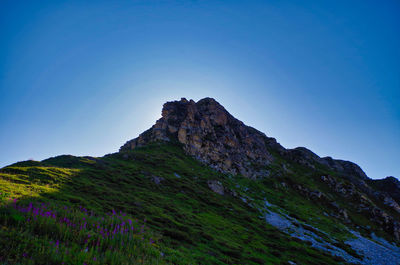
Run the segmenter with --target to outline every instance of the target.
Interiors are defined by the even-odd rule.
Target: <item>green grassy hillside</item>
[[[299,220],[306,220],[314,226],[335,234],[337,238],[344,240],[351,236],[331,218],[322,215],[324,209],[297,193],[289,192],[279,184],[283,181],[294,181],[290,174],[261,180],[251,180],[238,176],[225,175],[215,171],[186,155],[178,145],[156,143],[133,151],[111,154],[101,158],[65,156],[54,157],[41,162],[29,161],[16,163],[0,170],[0,188],[2,209],[0,213],[1,238],[0,243],[0,262],[7,264],[97,264],[114,264],[284,264],[294,260],[298,264],[342,264],[342,259],[315,249],[305,242],[284,234],[264,221],[262,211],[265,200],[284,208]],[[96,244],[88,245],[85,239],[88,233],[93,237],[101,238],[98,230],[92,229],[82,232],[76,228],[69,228],[45,217],[32,223],[33,213],[26,210],[30,203],[50,203],[47,207],[62,217],[68,217],[81,225],[86,213],[83,208],[93,213],[89,222],[94,226],[100,223],[105,226],[115,224],[111,212],[125,213],[124,218],[137,219],[137,225],[145,225],[144,239],[133,241],[129,247],[131,252],[120,246],[121,241],[107,240],[100,249]],[[210,180],[219,180],[227,192],[223,195],[213,192],[206,183]],[[62,255],[55,251],[54,241],[69,250],[70,254]],[[311,179],[302,179],[299,174],[296,181],[317,185]],[[126,238],[139,236],[134,232]],[[110,249],[118,249],[112,254],[106,250]]]

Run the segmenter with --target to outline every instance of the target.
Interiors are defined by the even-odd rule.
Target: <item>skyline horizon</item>
[[[2,1],[0,11],[0,59],[0,166],[31,158],[38,160],[62,154],[100,156],[117,150],[126,141],[152,126],[160,116],[162,103],[183,97],[197,100],[207,96],[214,98],[239,120],[276,139],[287,148],[303,146],[321,156],[329,156],[357,163],[370,178],[400,177],[400,20],[400,1],[390,0],[380,3],[373,1],[347,1],[323,2],[315,0],[290,3],[283,1],[266,2],[260,1],[157,1],[64,1]]]
[[[364,169],[363,167],[356,162],[349,159],[343,159],[339,157],[334,157],[330,155],[321,155],[309,148],[301,145],[293,147],[288,147],[283,144],[279,141],[279,137],[272,135],[267,134],[267,132],[261,131],[259,132],[264,133],[268,137],[275,138],[278,143],[282,145],[286,149],[305,148],[313,153],[319,157],[322,158],[330,157],[336,160],[340,160],[347,161],[354,163],[360,167],[366,174],[369,178],[374,179],[383,179],[389,177],[393,177],[400,181],[400,177],[393,175],[389,175],[378,178],[374,178],[370,177],[368,173]],[[43,158],[38,160],[31,158],[24,160],[12,162],[11,164],[3,165],[0,164],[0,168],[11,165],[15,163],[26,161],[42,161],[51,158],[66,155],[70,155],[78,157],[94,157],[89,154],[84,155],[84,154],[77,155],[73,154],[59,154],[57,155]],[[218,100],[213,97],[207,97],[209,96],[201,98],[196,100],[189,98],[183,97],[170,100],[163,102],[165,103],[173,101],[179,101],[183,99],[189,100],[194,100],[196,103],[201,100],[207,98],[211,98],[218,102],[221,106],[225,108],[227,112],[231,114],[234,118],[238,119],[233,115],[221,104],[220,104]],[[138,137],[141,133],[138,134],[138,135],[126,140],[126,141],[119,146],[115,152],[107,152],[102,155],[96,156],[95,157],[102,157],[106,155],[119,152],[119,148],[129,141]],[[239,119],[241,121],[247,126],[249,126],[259,131],[257,128],[246,123],[246,122]],[[148,128],[143,130],[142,133],[148,129],[152,127],[152,126]],[[162,108],[161,106],[160,115],[160,119],[161,117]],[[153,122],[155,123],[159,118]]]

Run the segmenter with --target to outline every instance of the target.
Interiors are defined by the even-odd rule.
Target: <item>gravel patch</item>
[[[372,240],[362,236],[357,232],[351,231],[357,238],[346,241],[347,244],[351,245],[351,247],[364,257],[362,264],[371,265],[381,264],[390,265],[400,265],[400,248],[390,243],[384,239],[378,237],[372,234]]]
[[[372,234],[370,239],[361,236],[358,232],[350,231],[355,237],[344,242],[347,244],[360,255],[363,256],[363,260],[352,256],[342,249],[331,244],[337,242],[334,238],[329,237],[331,242],[326,241],[324,238],[307,229],[295,218],[288,216],[278,209],[280,208],[265,201],[266,211],[267,211],[264,216],[267,223],[268,223],[285,233],[302,240],[310,242],[313,247],[331,253],[332,255],[342,257],[347,262],[355,264],[370,265],[400,265],[400,247],[390,243],[384,239]],[[320,233],[322,233],[328,236],[329,235],[315,227],[308,225]]]
[[[299,239],[310,242],[313,247],[323,251],[331,253],[332,255],[342,257],[347,262],[357,264],[362,264],[362,261],[352,256],[342,249],[339,248],[328,242],[321,237],[311,231],[306,229],[294,218],[274,212],[270,211],[265,215],[265,220],[270,224],[279,229],[279,230]],[[311,226],[313,229],[317,230],[322,233],[325,233],[318,229]]]

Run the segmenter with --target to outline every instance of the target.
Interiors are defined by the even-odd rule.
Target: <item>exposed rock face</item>
[[[400,213],[400,207],[398,203],[391,197],[387,195],[384,195],[381,197],[383,201],[384,202],[382,203],[389,207],[390,207],[396,211],[396,212]]]
[[[394,176],[390,176],[383,179],[377,180],[371,180],[373,186],[377,187],[380,190],[387,193],[391,197],[399,204],[400,204],[400,181],[393,177]]]
[[[333,177],[329,176],[321,176],[321,180],[325,182],[328,186],[338,194],[345,198],[358,209],[358,212],[364,214],[381,227],[393,235],[396,240],[400,240],[400,222],[383,210],[375,205],[375,203],[365,195],[359,191],[353,183],[347,184],[340,182],[336,181]],[[375,191],[374,193],[368,192],[370,194],[371,198],[381,202],[388,207],[397,212],[400,213],[400,206],[389,196],[385,193],[380,191]],[[336,211],[343,212],[343,209],[341,209],[336,205],[331,204],[336,208]],[[347,219],[348,219],[346,212],[341,215]],[[372,190],[370,186],[367,187]]]
[[[129,150],[147,143],[157,141],[177,141],[183,144],[185,151],[199,160],[213,167],[218,170],[235,174],[239,173],[250,178],[267,175],[269,173],[262,167],[269,164],[273,159],[267,147],[269,145],[284,149],[272,138],[268,138],[262,133],[244,124],[231,115],[217,102],[211,98],[206,98],[199,101],[197,103],[192,100],[189,101],[183,98],[179,101],[168,102],[163,105],[162,116],[151,129],[143,133],[137,138],[130,141],[120,148],[123,150]]]
[[[356,164],[352,162],[348,161],[333,159],[330,157],[324,157],[319,160],[320,163],[328,166],[336,171],[349,176],[356,176],[359,178],[364,180],[369,178],[367,176],[361,168]]]
[[[298,148],[281,150],[280,154],[289,159],[297,163],[314,169],[316,163],[321,164],[330,168],[335,171],[340,172],[344,176],[351,178],[357,178],[357,180],[367,180],[368,178],[362,169],[356,164],[352,162],[348,161],[334,159],[330,157],[325,157],[321,158],[317,155],[311,151],[306,148],[302,147],[296,147]]]
[[[225,191],[225,190],[221,182],[216,180],[209,180],[207,183],[209,187],[212,191],[221,195],[224,195]]]

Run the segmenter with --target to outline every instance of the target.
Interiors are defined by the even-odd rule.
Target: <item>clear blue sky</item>
[[[400,176],[400,2],[396,0],[374,1],[114,1],[3,1],[0,5],[0,166],[27,159],[41,160],[51,156],[63,154],[100,156],[117,151],[121,145],[151,126],[161,115],[162,103],[183,97],[198,100],[207,96],[215,98],[239,119],[275,138],[286,148],[305,146],[319,155],[354,161],[362,167],[371,178],[381,178],[389,175]]]

